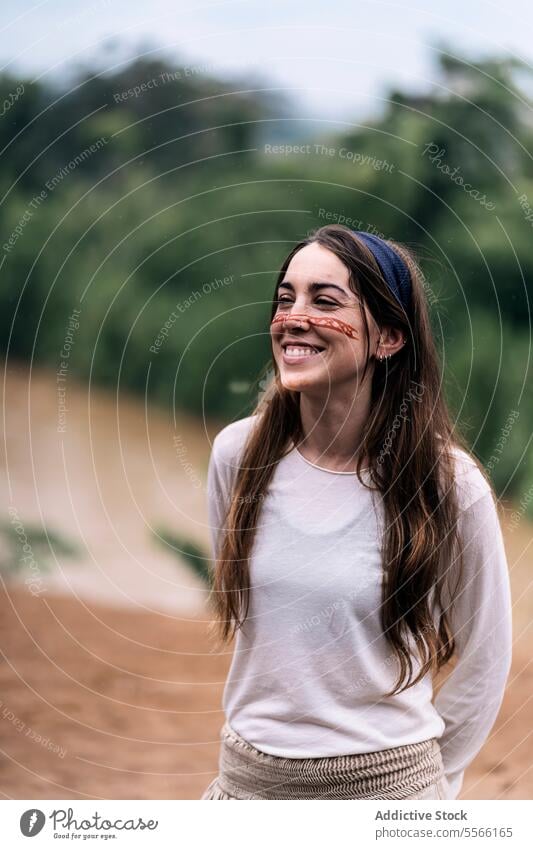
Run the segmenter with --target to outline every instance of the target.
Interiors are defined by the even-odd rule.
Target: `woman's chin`
[[[300,369],[284,368],[280,369],[280,376],[281,382],[285,389],[298,392],[308,390],[318,389],[328,384],[327,376],[319,369],[309,368],[305,367]]]

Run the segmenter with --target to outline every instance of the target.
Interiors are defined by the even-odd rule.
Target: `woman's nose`
[[[285,324],[290,327],[303,325],[308,326],[308,317],[302,312],[295,311],[291,314],[287,314],[285,317]]]

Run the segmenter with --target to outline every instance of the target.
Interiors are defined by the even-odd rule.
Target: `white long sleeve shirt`
[[[498,516],[490,488],[470,456],[456,448],[456,477],[460,507],[459,529],[464,553],[464,577],[455,598],[452,625],[458,652],[456,666],[435,697],[430,673],[414,686],[391,698],[383,695],[396,682],[398,662],[381,629],[379,610],[381,604],[383,509],[380,494],[361,485],[355,473],[325,470],[307,460],[295,447],[278,463],[264,498],[250,560],[251,594],[249,614],[243,628],[237,632],[233,657],[223,696],[223,708],[230,725],[257,749],[273,755],[296,758],[333,756],[376,751],[438,737],[452,799],[459,795],[465,770],[482,747],[498,714],[511,662],[511,603],[508,569]],[[244,444],[255,417],[250,416],[224,427],[214,439],[208,470],[208,510],[213,556],[218,549],[224,525],[224,513]]]

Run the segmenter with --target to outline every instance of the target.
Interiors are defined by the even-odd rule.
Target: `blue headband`
[[[406,311],[409,310],[411,299],[411,281],[409,269],[399,254],[395,251],[380,238],[372,234],[362,231],[352,231],[364,242],[371,251],[377,262],[389,288]]]

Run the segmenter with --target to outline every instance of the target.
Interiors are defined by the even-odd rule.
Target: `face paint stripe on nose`
[[[294,314],[288,315],[280,314],[275,316],[270,325],[278,324],[285,325],[286,322],[292,319],[302,319],[317,326],[327,327],[343,333],[353,339],[358,339],[359,335],[356,329],[342,320],[329,316],[313,316],[305,314]]]

